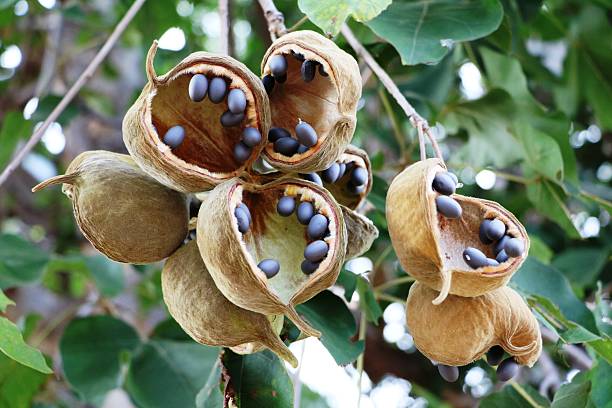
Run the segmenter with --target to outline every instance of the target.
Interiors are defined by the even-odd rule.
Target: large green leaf
[[[501,389],[501,390],[491,394],[483,399],[480,403],[479,408],[533,408],[534,406],[531,402],[524,398],[514,387],[507,385]],[[522,386],[532,400],[541,407],[546,407],[550,406],[549,401],[532,388],[528,386]]]
[[[6,234],[0,234],[0,288],[5,288],[13,286],[17,286],[34,282],[40,278],[49,260],[49,255],[35,246],[16,235]]]
[[[515,125],[517,138],[523,146],[525,161],[525,165],[530,167],[534,171],[553,181],[559,182],[563,180],[563,160],[560,149],[555,140],[546,134],[521,121]]]
[[[32,407],[32,400],[46,380],[47,375],[39,372],[18,363],[1,354],[0,355],[0,408],[28,408]]]
[[[383,312],[375,296],[371,285],[364,277],[360,276],[357,279],[357,290],[359,294],[360,302],[360,307],[363,313],[366,313],[367,320],[378,326],[378,321],[382,316]]]
[[[22,335],[17,326],[5,317],[0,317],[0,351],[7,356],[21,364],[46,374],[54,372],[48,366],[41,352],[25,343]]]
[[[355,361],[364,349],[364,345],[363,341],[352,342],[350,339],[356,334],[356,326],[355,319],[343,300],[329,291],[323,291],[312,299],[305,303],[297,306],[298,312],[305,317],[311,325],[322,333],[320,340],[334,358],[338,364],[345,365]]]
[[[19,140],[26,137],[31,132],[32,124],[30,121],[25,120],[21,112],[12,111],[6,113],[2,121],[2,125],[0,131],[0,169],[3,169],[11,157]]]
[[[190,407],[195,407],[197,395],[206,382],[214,366],[219,354],[219,348],[204,346],[191,341],[152,340],[142,346],[132,359],[126,378],[125,388],[138,406],[143,408]]]
[[[550,181],[541,179],[537,179],[526,186],[527,197],[541,214],[559,224],[571,238],[580,238],[580,233],[574,224],[569,210],[565,202],[567,197],[564,191],[557,185]],[[527,177],[535,176],[534,172],[527,168],[525,172]]]
[[[117,296],[124,289],[124,275],[122,265],[111,260],[101,255],[96,255],[84,259],[89,270],[92,275],[97,287],[103,296],[112,297]]]
[[[612,400],[612,365],[600,359],[596,359],[596,365],[593,369],[591,375],[592,386],[591,399],[596,408],[609,408]]]
[[[221,370],[220,359],[218,359],[212,369],[204,386],[196,396],[196,408],[216,408],[223,405],[223,395],[221,391],[221,380],[222,382],[221,374],[222,374]]]
[[[417,1],[396,1],[376,18],[366,23],[374,32],[392,44],[400,54],[403,64],[412,65],[423,63],[435,63],[441,60],[449,50],[453,42],[474,40],[485,36],[496,30],[502,21],[503,9],[500,3],[496,0],[435,0]]]
[[[293,406],[293,385],[282,363],[277,356],[268,350],[247,355],[238,355],[226,349],[222,358],[223,364],[229,376],[229,382],[225,392],[233,396],[235,402],[239,408],[284,408]]]
[[[587,406],[591,385],[591,381],[579,381],[575,376],[575,380],[570,383],[562,385],[556,393],[555,393],[553,401],[551,405],[552,408],[568,408],[583,407]]]
[[[392,0],[298,0],[298,5],[301,11],[308,16],[310,20],[324,31],[328,35],[337,35],[342,25],[347,18],[351,15],[355,20],[363,22],[370,20],[378,15],[391,4]]]
[[[140,344],[140,340],[135,330],[130,326],[122,321],[109,316],[93,316],[74,320],[67,326],[60,343],[60,349],[65,375],[68,381],[86,401],[99,405],[108,391],[121,385],[123,353],[133,353]]]
[[[610,252],[609,248],[602,248],[593,247],[589,248],[571,248],[555,256],[551,264],[558,269],[573,283],[582,287],[589,286],[594,284],[603,268],[607,263]]]

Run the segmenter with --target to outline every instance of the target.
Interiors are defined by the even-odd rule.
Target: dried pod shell
[[[359,208],[370,192],[373,184],[371,164],[367,153],[363,150],[353,145],[349,145],[336,161],[337,163],[348,164],[366,169],[367,173],[367,180],[364,188],[356,194],[350,190],[350,182],[351,176],[350,171],[346,171],[342,177],[333,183],[324,182],[324,187],[328,189],[339,203],[353,209]]]
[[[304,152],[288,157],[274,151],[273,143],[269,143],[264,150],[265,159],[274,167],[286,172],[311,172],[325,169],[340,156],[352,138],[355,129],[357,104],[361,94],[361,78],[358,64],[352,56],[342,50],[332,41],[313,31],[296,31],[278,38],[267,51],[263,59],[261,68],[263,76],[270,75],[269,59],[276,55],[284,55],[288,65],[286,82],[276,84],[269,97],[272,114],[272,126],[281,127],[293,132],[299,120],[305,121],[313,127],[319,137],[317,143]],[[292,56],[299,53],[307,60],[316,61],[329,76],[316,75],[312,81],[306,82],[302,79],[301,72],[302,61]]]
[[[219,185],[211,192],[201,206],[198,218],[197,241],[203,258],[218,288],[233,303],[243,308],[267,315],[283,314],[290,318],[301,331],[311,336],[319,336],[318,332],[308,325],[296,312],[295,305],[303,303],[321,291],[333,285],[337,278],[346,253],[346,229],[341,209],[325,189],[303,180],[285,178],[263,185],[253,184],[237,179]],[[304,258],[304,250],[309,240],[306,233],[306,226],[300,224],[295,216],[283,217],[277,213],[277,202],[284,195],[291,196],[312,202],[317,212],[328,218],[328,234],[324,239],[328,246],[328,252],[313,274],[303,274],[300,266]],[[250,209],[252,220],[249,230],[243,234],[239,231],[234,211],[241,202]],[[270,280],[257,266],[260,261],[267,258],[276,259],[280,265],[280,272]]]
[[[344,206],[341,206],[343,213],[347,231],[347,244],[346,259],[349,259],[357,257],[368,251],[380,233],[371,220],[353,210]]]
[[[239,175],[255,161],[265,144],[270,118],[268,99],[260,80],[244,65],[230,57],[203,52],[196,52],[187,57],[166,74],[157,77],[152,63],[158,45],[155,41],[147,54],[146,67],[148,81],[139,97],[129,110],[123,121],[123,137],[128,150],[136,162],[148,173],[162,183],[176,190],[186,192],[197,192],[207,190],[224,181]],[[214,104],[207,98],[200,102],[195,102],[190,99],[188,92],[190,78],[197,73],[206,75],[210,78],[219,77],[226,79],[228,89],[242,89],[247,99],[246,117],[239,126],[225,127],[220,124],[220,117],[228,107],[225,102]],[[243,129],[248,126],[255,127],[262,135],[262,142],[254,147],[248,159],[243,163],[234,157],[234,148],[240,142]],[[162,139],[166,131],[175,124],[185,127],[185,137],[179,147],[174,149],[164,143]]]
[[[394,179],[388,190],[386,205],[386,213],[390,237],[402,267],[418,280],[439,291],[440,295],[434,301],[436,305],[442,302],[449,293],[469,297],[478,296],[505,285],[527,257],[529,246],[529,238],[523,226],[514,215],[496,202],[454,194],[452,196],[462,207],[462,216],[458,219],[449,219],[437,213],[435,199],[439,195],[431,187],[436,173],[447,170],[439,159],[428,159],[414,164],[407,168]],[[492,245],[484,245],[479,239],[478,231],[482,220],[496,217],[508,227],[506,233],[522,239],[526,245],[522,256],[510,259],[496,266],[488,266],[477,269],[471,269],[462,258],[463,251],[468,247],[478,248],[489,257],[495,258]]]
[[[166,262],[162,271],[162,287],[164,300],[170,313],[183,329],[196,341],[202,344],[211,346],[234,347],[243,353],[258,351],[252,345],[260,345],[269,348],[293,366],[297,366],[296,358],[281,340],[267,317],[238,307],[225,298],[217,288],[200,255],[196,241],[191,241],[176,251]]]
[[[432,300],[439,296],[438,292],[419,282],[415,282],[410,289],[406,308],[407,324],[416,346],[425,356],[442,364],[454,366],[466,365],[482,357],[492,346],[499,345],[520,364],[530,366],[536,362],[541,352],[542,342],[538,322],[521,296],[512,289],[504,286],[477,297],[463,297],[451,295],[440,305],[433,305]]]
[[[120,262],[138,264],[155,262],[170,256],[182,243],[188,232],[188,208],[185,196],[162,185],[142,171],[130,156],[104,151],[88,151],[77,156],[68,167],[66,174],[54,177],[39,184],[31,190],[35,192],[50,185],[63,183],[62,190],[71,200],[76,221],[83,234],[95,248],[111,259]]]

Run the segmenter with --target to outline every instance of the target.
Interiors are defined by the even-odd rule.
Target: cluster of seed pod
[[[388,191],[386,212],[391,240],[402,268],[417,280],[410,290],[407,302],[407,325],[418,349],[437,364],[441,376],[448,381],[456,381],[459,375],[458,366],[466,365],[486,355],[488,363],[497,367],[497,378],[506,382],[518,372],[518,364],[533,365],[541,352],[541,338],[538,323],[523,299],[506,284],[525,259],[529,248],[529,238],[524,228],[514,215],[495,202],[456,194],[458,180],[439,159],[428,159],[416,163],[407,168],[394,179]]]
[[[274,42],[262,61],[262,80],[233,58],[200,51],[190,55],[161,77],[152,66],[158,43],[152,45],[146,59],[147,84],[123,120],[123,137],[130,156],[106,152],[86,152],[75,159],[65,174],[43,182],[33,190],[60,183],[73,204],[75,217],[84,235],[100,251],[116,261],[139,264],[167,259],[162,272],[162,290],[169,312],[190,336],[202,344],[229,347],[242,354],[269,348],[294,366],[297,361],[279,336],[286,316],[307,336],[320,336],[319,332],[300,316],[294,308],[334,284],[345,260],[367,251],[379,233],[370,220],[354,211],[370,190],[372,181],[367,153],[349,145],[355,128],[355,113],[362,86],[357,62],[328,39],[309,30],[289,34]],[[263,159],[275,170],[264,174],[256,170],[256,164]],[[350,185],[353,192],[347,195],[345,189],[327,189],[318,174],[322,173],[325,182],[336,187]]]

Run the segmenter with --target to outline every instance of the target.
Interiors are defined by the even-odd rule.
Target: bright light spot
[[[470,185],[474,184],[475,180],[475,174],[474,170],[470,167],[466,167],[460,172],[459,176],[459,180],[463,182],[465,184]]]
[[[561,76],[563,68],[563,63],[567,53],[568,48],[566,42],[562,40],[556,41],[543,41],[539,39],[529,38],[526,44],[527,49],[529,53],[540,58],[544,66],[555,75]]]
[[[414,349],[414,342],[413,338],[410,334],[406,333],[396,342],[396,346],[401,350],[404,351],[409,351]]]
[[[39,182],[55,176],[58,174],[55,166],[50,160],[43,156],[39,154],[35,153],[29,153],[25,158],[22,163],[22,168],[32,176],[36,180]]]
[[[446,138],[447,134],[446,130],[443,124],[438,122],[437,121],[436,125],[430,128],[436,140],[442,140]]]
[[[593,143],[596,143],[600,141],[602,136],[601,131],[599,127],[593,124],[587,128],[588,135],[587,133],[586,138],[589,142]]]
[[[194,6],[191,2],[184,0],[180,0],[177,5],[176,7],[177,13],[178,14],[182,17],[187,17],[192,15],[194,10]]]
[[[39,4],[48,9],[50,9],[54,7],[56,3],[56,0],[38,0]]]
[[[392,323],[384,326],[383,332],[383,336],[386,341],[390,343],[395,343],[401,339],[406,332],[403,323]]]
[[[15,4],[14,9],[14,11],[15,15],[19,16],[23,16],[28,13],[29,7],[28,2],[25,0],[20,0]]]
[[[204,33],[208,36],[214,37],[218,37],[220,34],[220,19],[218,13],[214,12],[207,12],[202,15],[201,19],[200,24]]]
[[[440,45],[443,47],[450,49],[452,49],[454,42],[452,39],[441,39],[440,41]]]
[[[361,275],[372,271],[374,266],[372,260],[366,257],[359,257],[350,260],[345,264],[345,268],[355,274]]]
[[[251,26],[249,22],[245,20],[239,20],[234,23],[232,28],[235,48],[238,55],[243,55],[247,52],[248,38],[251,32]]]
[[[19,66],[22,60],[22,55],[21,51],[18,46],[14,45],[9,45],[5,50],[0,56],[0,66],[7,69],[13,69]]]
[[[465,380],[464,380],[467,385],[472,387],[477,385],[479,384],[485,379],[486,373],[482,368],[478,367],[473,367],[466,373]]]
[[[567,382],[571,382],[575,376],[579,373],[580,373],[580,370],[576,369],[572,369],[570,370],[569,370],[566,376],[566,378]]]
[[[186,43],[185,36],[183,30],[177,27],[172,27],[167,30],[159,39],[159,48],[168,50],[173,51],[178,51],[184,48]]]
[[[61,125],[57,122],[53,122],[47,129],[42,137],[42,141],[48,151],[52,154],[59,154],[64,150],[66,142]],[[43,124],[40,121],[35,127],[35,129],[39,128]]]
[[[495,184],[496,180],[496,176],[494,172],[486,169],[481,171],[475,176],[475,180],[479,187],[485,190],[489,190],[493,188]]]
[[[421,398],[416,399],[410,396],[411,388],[411,383],[404,379],[391,376],[388,376],[383,379],[372,391],[369,395],[376,408],[402,408],[409,407],[414,408],[419,407],[427,407],[427,402]]]
[[[610,213],[606,210],[602,208],[602,209],[598,218],[600,222],[600,227],[606,227],[610,222],[611,218]]]
[[[612,180],[612,164],[609,162],[603,162],[598,168],[596,173],[596,177],[602,182],[606,183]]]
[[[32,97],[26,104],[24,108],[23,113],[24,119],[29,120],[32,116],[38,107],[39,99],[38,97]]]
[[[586,136],[587,136],[589,132],[585,130],[581,131],[576,131],[571,134],[570,139],[570,145],[574,148],[579,148],[583,146],[586,140]]]
[[[385,309],[383,315],[384,320],[387,324],[404,322],[405,316],[405,308],[401,303],[395,302],[388,305]]]
[[[588,217],[582,226],[580,233],[583,238],[595,237],[599,235],[600,229],[600,223],[598,218],[594,217]]]
[[[471,393],[474,397],[479,398],[483,397],[491,391],[493,387],[492,381],[488,378],[487,378],[483,380],[483,382],[471,388]]]
[[[462,65],[459,69],[459,76],[461,80],[461,90],[466,99],[470,100],[477,99],[484,95],[485,91],[481,74],[477,67],[473,63],[469,62]]]

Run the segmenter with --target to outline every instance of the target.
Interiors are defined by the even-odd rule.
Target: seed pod
[[[161,275],[163,296],[169,312],[186,333],[199,343],[211,346],[234,347],[243,352],[254,352],[257,344],[269,348],[293,366],[297,366],[297,359],[277,335],[268,318],[264,315],[240,308],[227,300],[217,288],[200,255],[196,242],[191,241],[179,249],[166,261]]]
[[[451,295],[441,305],[433,305],[432,300],[439,296],[438,292],[419,282],[415,282],[409,292],[406,311],[408,328],[417,348],[427,357],[442,364],[453,366],[463,366],[481,358],[493,346],[499,345],[520,364],[530,366],[536,362],[541,352],[542,342],[538,322],[523,299],[511,288],[504,286],[478,297],[469,298]]]
[[[260,79],[250,72],[246,66],[230,57],[203,52],[197,52],[190,55],[165,74],[158,77],[154,70],[153,61],[157,48],[155,41],[147,54],[146,69],[148,80],[140,96],[128,111],[123,121],[123,136],[127,149],[140,167],[164,185],[183,192],[198,192],[207,190],[224,181],[238,176],[256,160],[266,143],[264,136],[245,161],[234,156],[234,148],[241,140],[243,130],[247,127],[256,128],[261,135],[268,135],[270,113],[267,95]],[[220,120],[228,106],[226,98],[218,103],[212,103],[213,84],[212,78],[221,78],[226,81],[230,90],[237,89],[243,92],[247,102],[243,120],[234,126],[224,127]],[[208,98],[196,103],[189,96],[189,83],[194,74],[202,74],[211,79]],[[163,143],[162,137],[169,128],[176,125],[183,126],[186,135],[180,146],[174,149]],[[230,114],[225,114],[226,125]]]
[[[71,200],[76,221],[83,234],[95,248],[111,259],[120,262],[140,264],[159,261],[169,256],[181,245],[188,232],[188,204],[185,196],[160,184],[141,170],[130,156],[104,151],[88,151],[77,156],[69,166],[65,174],[48,179],[33,188],[33,193],[50,185],[63,183],[62,190]]]
[[[272,89],[269,96],[272,113],[271,124],[275,126],[293,130],[301,119],[313,127],[318,137],[315,145],[300,154],[286,156],[274,150],[272,144],[268,143],[263,153],[266,161],[276,168],[284,172],[296,172],[305,173],[323,170],[330,166],[343,151],[353,136],[356,120],[356,107],[361,94],[361,78],[358,65],[353,57],[339,48],[334,42],[313,31],[296,31],[278,38],[267,51],[263,59],[261,67],[263,77],[270,74],[274,58],[284,54],[287,65],[286,81]],[[313,73],[313,79],[307,82],[303,79],[301,71],[302,63],[299,59],[293,57],[291,53],[303,55],[310,64],[320,64],[328,75],[327,77]]]
[[[387,193],[386,212],[389,231],[393,246],[397,254],[402,267],[418,280],[439,291],[440,295],[435,300],[436,305],[442,302],[449,293],[469,297],[478,296],[506,284],[525,259],[529,248],[529,238],[524,228],[515,216],[496,202],[454,194],[451,197],[458,202],[462,208],[462,216],[458,219],[449,219],[438,213],[435,201],[441,195],[431,188],[433,179],[438,172],[447,171],[438,159],[429,159],[413,164],[398,175],[391,184]],[[484,245],[479,238],[479,229],[483,220],[496,218],[506,225],[508,234],[522,239],[525,244],[525,249],[522,255],[499,265],[489,265],[475,269],[470,268],[462,258],[463,251],[470,246],[483,252],[487,258],[495,258],[494,245]]]
[[[346,258],[351,259],[359,256],[368,251],[380,233],[371,220],[366,217],[347,207],[341,205],[348,235]]]
[[[321,291],[333,285],[337,278],[345,258],[346,246],[346,229],[341,209],[326,190],[304,180],[283,178],[263,185],[248,183],[239,179],[230,180],[218,186],[208,194],[200,209],[198,217],[197,240],[201,254],[219,290],[232,302],[240,307],[267,315],[284,314],[292,320],[301,331],[310,336],[319,336],[318,332],[308,325],[296,312],[295,305],[303,303]],[[329,235],[324,238],[328,250],[315,273],[306,276],[301,270],[301,264],[304,258],[304,250],[309,243],[306,234],[306,226],[301,224],[295,216],[284,217],[277,212],[278,199],[286,196],[313,203],[316,211],[329,219]],[[248,233],[243,235],[238,230],[234,215],[234,208],[241,203],[246,204],[252,216],[252,222]],[[269,279],[256,265],[267,257],[279,261],[280,269],[277,275]]]

